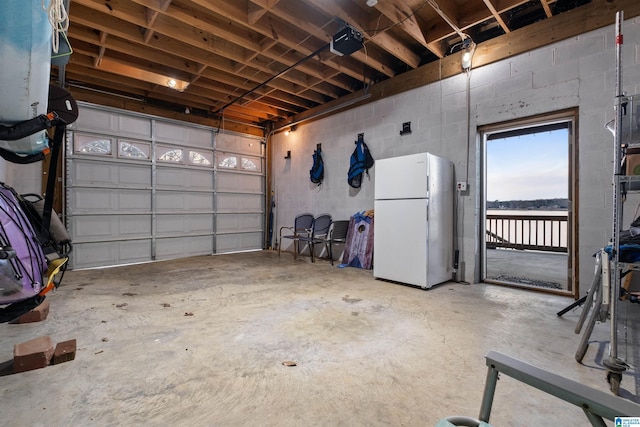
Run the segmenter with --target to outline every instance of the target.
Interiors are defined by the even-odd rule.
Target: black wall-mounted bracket
[[[406,122],[402,124],[402,129],[400,132],[400,136],[407,135],[411,134],[411,122]]]
[[[288,150],[286,156],[284,158],[285,160],[290,159],[291,159],[291,152],[292,151]]]
[[[411,122],[406,122],[402,124],[402,130],[400,131],[400,135],[402,136],[407,134],[411,134],[412,133],[411,128]]]

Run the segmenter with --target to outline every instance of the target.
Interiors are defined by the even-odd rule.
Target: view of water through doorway
[[[483,130],[484,151],[484,210],[483,281],[564,293],[572,292],[571,274],[573,261],[571,257],[572,235],[572,172],[573,121],[569,119],[545,119]]]

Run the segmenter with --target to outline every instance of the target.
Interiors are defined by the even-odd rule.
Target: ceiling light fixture
[[[372,7],[376,6],[378,2],[378,0],[367,0],[366,4],[368,5],[366,6]]]
[[[470,71],[472,66],[472,59],[475,51],[476,45],[474,41],[469,37],[462,42],[462,54],[461,63],[462,69],[466,72]]]

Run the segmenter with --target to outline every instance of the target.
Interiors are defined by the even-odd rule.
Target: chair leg
[[[295,238],[293,242],[294,256],[294,260],[297,260],[298,246],[298,240],[296,239]]]
[[[332,266],[334,265],[333,257],[332,246],[331,242],[330,242],[327,244],[330,261]]]
[[[312,263],[315,262],[314,257],[314,252],[315,252],[314,248],[314,244],[311,242],[309,242],[308,246],[310,251],[311,261]]]

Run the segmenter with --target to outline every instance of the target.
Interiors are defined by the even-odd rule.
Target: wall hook
[[[291,159],[291,152],[292,151],[288,150],[286,156],[284,158],[285,160],[290,159]]]
[[[410,134],[412,133],[411,128],[411,122],[406,122],[402,124],[402,130],[400,131],[400,135],[402,136],[406,134]]]

